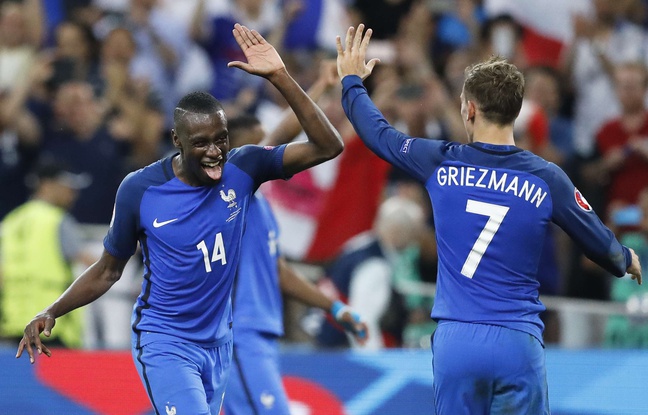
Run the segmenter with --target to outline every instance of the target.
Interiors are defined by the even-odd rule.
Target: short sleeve
[[[128,259],[134,254],[137,247],[139,215],[139,208],[143,193],[143,189],[136,185],[136,173],[130,173],[123,181],[118,189],[109,230],[104,240],[104,247],[109,254],[121,259]]]
[[[278,179],[287,179],[283,166],[283,154],[287,145],[273,146],[265,146],[247,145],[230,151],[229,157],[229,161],[245,172],[253,179],[257,186],[266,181]]]

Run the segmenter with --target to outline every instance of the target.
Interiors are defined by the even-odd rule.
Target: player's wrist
[[[337,300],[336,299],[331,306],[330,311],[331,315],[337,320],[341,319],[345,312],[350,312],[350,307],[346,304],[341,301]]]

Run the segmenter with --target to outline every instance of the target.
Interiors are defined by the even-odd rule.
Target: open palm
[[[273,46],[264,39],[257,31],[248,29],[248,28],[237,23],[234,27],[233,34],[236,40],[246,57],[247,63],[235,61],[229,63],[227,67],[236,67],[252,74],[267,77],[280,70],[285,68],[283,61]]]

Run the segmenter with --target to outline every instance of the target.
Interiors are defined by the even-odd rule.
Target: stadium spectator
[[[56,92],[53,105],[46,105],[38,110],[41,126],[42,143],[41,154],[56,159],[69,165],[71,169],[77,173],[87,173],[92,181],[92,185],[82,190],[77,201],[72,209],[73,216],[82,223],[99,224],[108,224],[112,214],[114,198],[109,191],[115,192],[127,171],[126,161],[129,149],[129,144],[116,139],[104,121],[99,102],[94,95],[91,84],[76,81],[64,84]]]
[[[602,126],[596,136],[596,145],[601,158],[600,162],[595,165],[601,181],[605,186],[605,205],[609,215],[609,210],[620,205],[632,205],[638,202],[639,193],[648,186],[648,112],[645,101],[648,90],[648,74],[642,62],[620,64],[615,66],[613,70],[613,79],[617,100],[621,109],[621,113],[619,117],[611,119]]]
[[[375,27],[375,40],[390,40],[394,38],[401,26],[401,21],[407,14],[416,2],[413,0],[352,0],[348,5],[351,23],[356,25],[360,23],[364,23],[370,27]]]
[[[102,39],[114,29],[123,27],[129,30],[136,46],[135,55],[129,67],[129,75],[138,81],[147,83],[150,91],[156,94],[161,101],[166,117],[166,126],[171,126],[172,122],[170,115],[179,97],[176,94],[176,84],[178,73],[186,58],[186,52],[192,49],[192,43],[185,28],[157,5],[157,0],[131,0],[127,11],[119,14],[107,14],[94,24],[94,29]]]
[[[291,3],[299,5],[300,11],[287,26],[284,45],[287,51],[302,52],[307,51],[317,53],[325,52],[327,54],[335,51],[335,35],[348,26],[349,22],[345,0],[319,0],[315,1],[291,0],[284,3],[289,7]]]
[[[217,13],[209,13],[203,8],[197,7],[193,35],[195,40],[205,48],[214,70],[215,79],[210,91],[215,97],[223,102],[229,114],[233,115],[252,111],[257,101],[258,95],[264,84],[258,79],[242,72],[232,72],[226,67],[229,61],[243,58],[242,52],[229,34],[231,26],[237,21],[243,24],[256,27],[261,34],[269,39],[272,37],[271,32],[275,29],[283,31],[288,21],[282,21],[281,9],[278,0],[266,1],[254,0],[250,1],[236,0],[231,2],[227,2],[225,7]],[[276,44],[279,49],[281,44]]]
[[[53,57],[52,66],[52,74],[47,84],[50,90],[56,91],[61,84],[72,81],[81,81],[90,83],[93,87],[95,94],[99,95],[102,87],[101,76],[99,70],[98,53],[100,46],[90,27],[71,21],[65,21],[55,28],[55,47],[52,53]]]
[[[40,135],[37,121],[31,112],[27,110],[25,105],[29,95],[32,80],[38,76],[40,66],[35,65],[28,72],[25,77],[15,84],[12,89],[0,92],[0,219],[11,210],[26,201],[29,194],[24,178],[30,170],[39,153],[40,141]]]
[[[20,78],[28,72],[44,38],[44,19],[40,0],[26,0],[22,2],[15,2],[9,1],[0,3],[0,91],[8,89],[19,82]]]
[[[595,16],[576,15],[573,19],[574,40],[565,50],[563,67],[574,93],[574,145],[578,155],[586,159],[594,154],[596,146],[596,134],[602,125],[609,119],[619,115],[620,108],[615,98],[612,69],[615,65],[626,62],[639,62],[648,63],[648,52],[644,46],[648,40],[645,29],[629,22],[624,15],[628,2],[620,2],[612,0],[593,0]]]
[[[143,167],[158,158],[163,152],[165,145],[161,142],[165,123],[163,112],[163,104],[158,94],[152,89],[147,81],[136,77],[131,70],[137,59],[136,52],[136,45],[130,31],[124,28],[117,28],[110,31],[102,43],[101,54],[101,73],[102,89],[100,97],[102,108],[102,112],[111,135],[121,142],[130,143],[128,162],[133,168]]]
[[[395,197],[385,200],[380,206],[373,231],[358,235],[346,243],[341,253],[326,270],[326,277],[320,283],[332,298],[346,302],[365,319],[370,336],[364,347],[369,350],[376,350],[386,347],[398,347],[402,345],[402,338],[408,317],[404,297],[397,292],[396,282],[407,278],[403,275],[394,275],[395,272],[408,272],[415,268],[417,259],[408,255],[408,249],[418,244],[423,229],[425,225],[423,211],[420,206],[413,201],[403,197]],[[335,322],[324,321],[317,337],[317,344],[322,347],[338,347],[359,346],[354,339],[348,339]]]
[[[523,70],[527,65],[526,53],[523,42],[523,28],[517,20],[508,14],[504,14],[490,17],[483,23],[477,56],[477,60],[483,60],[493,55],[500,56],[510,61]]]
[[[562,167],[568,168],[575,151],[573,145],[573,121],[563,113],[565,104],[564,83],[557,70],[548,66],[534,66],[527,69],[525,76],[525,97],[540,107],[547,118],[548,124],[548,139],[557,153],[553,160]]]
[[[95,260],[84,249],[77,222],[68,212],[81,189],[90,185],[87,177],[73,174],[62,165],[51,161],[43,161],[29,178],[34,189],[32,198],[8,214],[2,222],[2,239],[0,247],[0,274],[2,278],[2,289],[0,293],[0,336],[5,340],[18,341],[22,338],[24,327],[20,320],[29,315],[38,313],[44,304],[54,301],[73,280],[72,265],[77,262],[86,266]],[[60,319],[61,329],[50,338],[49,344],[76,348],[82,346],[83,326],[83,314],[79,310]]]

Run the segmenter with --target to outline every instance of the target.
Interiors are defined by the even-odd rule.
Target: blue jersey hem
[[[198,342],[167,334],[152,332],[133,332],[131,338],[131,344],[132,348],[140,348],[148,344],[155,342],[187,343],[197,345],[204,348],[211,348],[218,347],[231,341],[233,337],[231,329],[226,335],[219,338],[212,342]]]
[[[501,327],[512,330],[514,330],[528,334],[534,337],[539,341],[543,348],[545,348],[545,346],[541,332],[539,333],[532,328],[526,327],[520,325],[516,325],[516,327],[500,323],[488,321],[479,322],[475,321],[446,320],[437,320],[438,325],[453,324],[468,324],[485,325]]]

